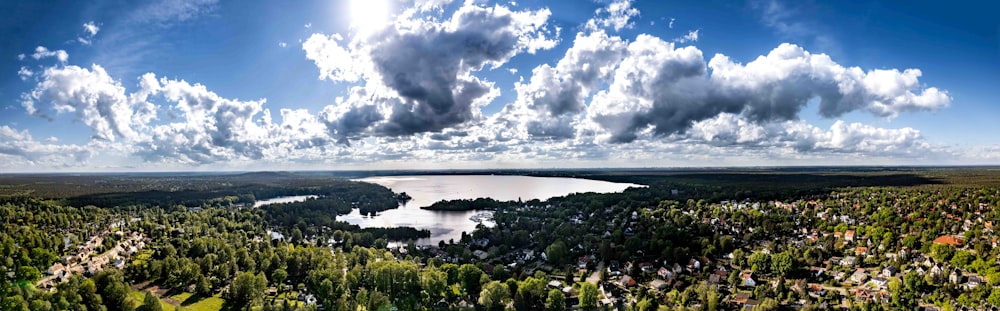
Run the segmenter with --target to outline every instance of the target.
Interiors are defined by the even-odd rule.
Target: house
[[[957,238],[952,236],[947,235],[943,235],[933,240],[933,243],[938,244],[945,244],[953,246],[961,246],[964,242],[961,238]]]
[[[687,267],[689,270],[694,271],[699,270],[701,267],[701,262],[698,260],[693,258],[691,259],[690,259]]]
[[[881,274],[885,277],[892,277],[899,273],[899,271],[896,267],[892,266],[888,266],[884,268],[883,267]]]
[[[841,265],[841,263],[843,259],[842,257],[834,256],[835,257],[830,257],[827,262],[830,264],[835,265]]]
[[[941,267],[937,265],[933,265],[928,272],[932,275],[939,275],[943,273],[944,271]]]
[[[628,288],[632,287],[636,285],[636,280],[631,277],[627,275],[621,279],[620,284],[623,287]]]
[[[752,272],[748,271],[744,271],[741,275],[742,282],[742,286],[749,287],[754,287],[756,286],[756,282],[753,278],[752,276]]]
[[[673,277],[673,272],[665,267],[661,267],[657,272],[657,274],[660,278],[665,280]]]
[[[860,246],[855,248],[855,254],[858,256],[863,256],[867,255],[868,251],[868,249],[869,248]]]
[[[733,299],[732,302],[738,304],[745,304],[749,301],[751,300],[750,297],[750,293],[748,292],[738,292]]]
[[[868,279],[868,275],[864,269],[863,268],[859,268],[850,276],[851,280],[857,283],[862,283],[866,280]]]
[[[474,256],[480,259],[480,260],[484,260],[488,258],[489,254],[486,252],[482,250],[477,250],[473,252],[473,256]]]
[[[640,263],[639,266],[643,273],[652,273],[654,270],[654,266],[652,263],[648,262],[642,262],[644,263]]]
[[[709,284],[719,284],[724,278],[717,274],[714,273],[710,275],[708,280]]]
[[[582,256],[578,258],[578,268],[581,269],[586,269],[590,259],[588,256]]]
[[[855,231],[853,230],[846,230],[846,232],[844,234],[844,239],[849,242],[853,242],[855,238]]]
[[[561,289],[562,285],[563,284],[559,281],[557,280],[553,280],[549,282],[548,282],[547,286],[550,288],[557,289]]]
[[[948,277],[949,282],[953,284],[959,284],[963,282],[964,281],[964,277],[960,270],[959,269],[955,269],[953,270],[952,270]]]
[[[821,267],[814,266],[810,266],[812,267],[809,267],[810,275],[814,278],[818,278],[822,276],[826,271],[826,269]]]
[[[888,281],[887,279],[880,277],[875,277],[874,279],[873,277],[869,283],[876,288],[882,290],[886,289]]]
[[[650,282],[650,287],[659,290],[664,290],[668,288],[669,284],[666,282],[662,280],[657,279]]]
[[[983,277],[976,275],[972,275],[970,276],[969,276],[966,284],[965,285],[966,288],[971,290],[972,289],[976,287],[985,283],[986,283],[986,281]]]
[[[59,263],[54,263],[46,272],[50,275],[56,275],[61,272],[65,270],[65,266],[63,264]]]
[[[810,295],[816,297],[820,297],[825,296],[826,292],[826,290],[818,283],[808,283],[807,287]]]
[[[841,266],[848,267],[852,267],[856,265],[857,263],[857,258],[854,256],[846,256],[841,262]]]

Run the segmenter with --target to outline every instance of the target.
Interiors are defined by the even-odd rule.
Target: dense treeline
[[[479,198],[475,199],[468,199],[446,200],[439,201],[434,203],[430,206],[424,207],[420,207],[423,209],[445,211],[458,211],[481,210],[496,210],[507,206],[511,206],[515,204],[514,202],[506,202],[500,201],[490,198]]]

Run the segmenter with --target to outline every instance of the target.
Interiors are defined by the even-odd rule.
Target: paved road
[[[600,279],[600,273],[604,268],[604,263],[602,260],[598,265],[596,269],[586,280],[588,282],[597,285]]]

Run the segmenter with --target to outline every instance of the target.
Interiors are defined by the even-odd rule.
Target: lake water
[[[577,193],[591,192],[602,193],[620,192],[629,187],[646,187],[642,185],[572,178],[487,175],[416,175],[412,176],[373,177],[356,180],[382,185],[397,193],[405,192],[413,198],[400,208],[386,211],[374,216],[362,216],[356,209],[349,214],[337,218],[363,228],[372,227],[392,227],[407,226],[431,231],[431,238],[418,240],[416,244],[435,244],[439,241],[460,240],[462,232],[472,233],[478,223],[469,218],[481,212],[473,211],[432,211],[419,209],[442,200],[489,198],[504,201],[520,199],[524,201],[535,199],[545,200],[554,197]],[[494,224],[490,221],[483,221],[483,225],[490,226]]]
[[[265,200],[255,201],[254,206],[255,208],[263,206],[269,204],[282,203],[301,202],[313,198],[317,198],[317,195],[302,195],[298,196],[290,196],[278,197]]]

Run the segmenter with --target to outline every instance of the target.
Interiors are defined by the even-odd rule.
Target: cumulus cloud
[[[544,64],[533,69],[530,81],[526,83],[516,83],[515,88],[518,95],[517,101],[507,107],[507,112],[521,120],[521,126],[530,136],[540,138],[571,138],[575,134],[574,125],[579,116],[586,108],[586,100],[599,83],[607,81],[625,52],[626,43],[618,37],[611,37],[601,30],[588,34],[578,33],[572,46],[554,67]]]
[[[450,4],[455,0],[413,0],[414,8],[422,12],[426,12],[436,10],[441,10],[444,6]]]
[[[635,25],[632,19],[640,14],[638,9],[632,7],[632,0],[615,0],[606,7],[596,10],[595,17],[587,21],[585,28],[592,31],[600,29],[612,29],[616,31],[626,28],[631,28]],[[672,26],[672,20],[670,25]]]
[[[357,35],[347,42],[339,35],[314,34],[302,44],[307,58],[315,62],[321,78],[337,82],[360,82],[364,84],[352,87],[348,98],[338,102],[336,107],[327,107],[321,115],[334,135],[341,140],[361,132],[386,136],[403,136],[426,132],[435,132],[466,123],[479,117],[481,107],[500,94],[493,84],[472,74],[487,67],[498,68],[516,54],[554,47],[556,40],[550,38],[551,30],[544,28],[551,13],[548,9],[515,11],[503,6],[483,7],[467,2],[447,19],[400,17],[394,24],[368,35]]]
[[[99,32],[100,28],[100,27],[96,25],[93,21],[91,21],[84,24],[83,23],[83,27],[86,33],[90,36],[94,36]]]
[[[865,71],[857,67],[845,67],[833,62],[826,54],[813,54],[795,45],[784,44],[744,65],[735,62],[725,55],[717,54],[706,65],[701,51],[692,46],[677,48],[672,44],[647,35],[642,35],[629,45],[628,53],[616,70],[609,89],[597,93],[588,109],[588,117],[607,132],[606,139],[615,142],[630,142],[642,133],[668,135],[685,131],[694,123],[724,113],[741,113],[754,122],[795,120],[803,106],[816,97],[820,102],[820,115],[832,119],[852,111],[865,111],[877,116],[892,118],[903,112],[932,111],[948,106],[951,100],[946,92],[933,87],[922,88],[918,80],[921,74],[919,69]]]
[[[54,57],[60,62],[66,63],[69,57],[68,53],[64,50],[58,50],[52,51],[47,48],[43,46],[39,46],[35,48],[35,52],[30,56],[36,60],[40,60],[45,58]]]
[[[108,75],[104,68],[95,64],[89,69],[76,66],[54,67],[47,68],[41,75],[39,83],[28,93],[22,95],[22,104],[29,113],[47,116],[47,112],[37,109],[39,104],[46,106],[56,113],[73,113],[76,119],[94,130],[94,137],[99,139],[113,141],[117,138],[136,139],[137,135],[133,128],[134,123],[146,121],[153,112],[152,104],[143,101],[133,100],[126,96],[124,87]]]
[[[325,127],[313,116],[304,110],[284,109],[280,111],[282,123],[272,122],[270,111],[263,108],[266,100],[246,101],[223,98],[200,84],[191,84],[185,81],[160,78],[154,92],[172,104],[169,108],[177,117],[176,121],[150,128],[150,138],[140,142],[139,155],[148,161],[176,161],[182,163],[205,163],[230,160],[249,159],[267,159],[288,155],[290,151],[324,145],[327,141]]]
[[[77,38],[77,41],[85,45],[90,45],[94,36],[100,31],[100,27],[96,25],[93,21],[82,24],[84,31],[84,35]]]
[[[110,77],[103,67],[95,64],[90,69],[74,66],[54,66],[45,69],[34,88],[29,92],[22,94],[22,105],[31,114],[51,119],[62,114],[72,114],[74,119],[93,129],[95,141],[120,141],[130,143],[137,147],[135,154],[146,161],[196,164],[239,159],[269,159],[291,154],[298,150],[322,147],[330,142],[326,126],[306,110],[280,109],[281,122],[272,122],[270,111],[263,108],[266,100],[246,101],[223,98],[202,85],[156,77],[153,73],[144,74],[138,80],[136,91],[128,94],[122,84]],[[158,117],[154,99],[168,103],[165,109],[171,117],[167,123],[152,124]]]
[[[6,170],[21,169],[31,166],[63,167],[70,163],[85,163],[94,153],[91,149],[84,146],[72,145],[55,145],[51,140],[47,143],[39,142],[32,137],[27,130],[18,130],[5,125],[0,127],[0,160],[0,167]]]
[[[681,43],[681,44],[691,42],[697,42],[699,38],[699,31],[701,30],[693,30],[691,31],[690,31],[685,35],[681,37],[674,39],[674,42]]]
[[[18,75],[21,80],[25,81],[30,78],[34,75],[34,72],[30,70],[26,67],[22,66],[18,71]]]
[[[696,122],[683,138],[694,143],[705,143],[715,146],[734,146],[746,148],[785,148],[800,152],[817,152],[850,153],[891,156],[911,156],[934,152],[934,148],[924,141],[919,131],[909,127],[894,129],[881,128],[859,123],[847,123],[839,119],[826,130],[817,127],[801,120],[761,123],[754,122],[736,114],[724,113],[712,118]]]

